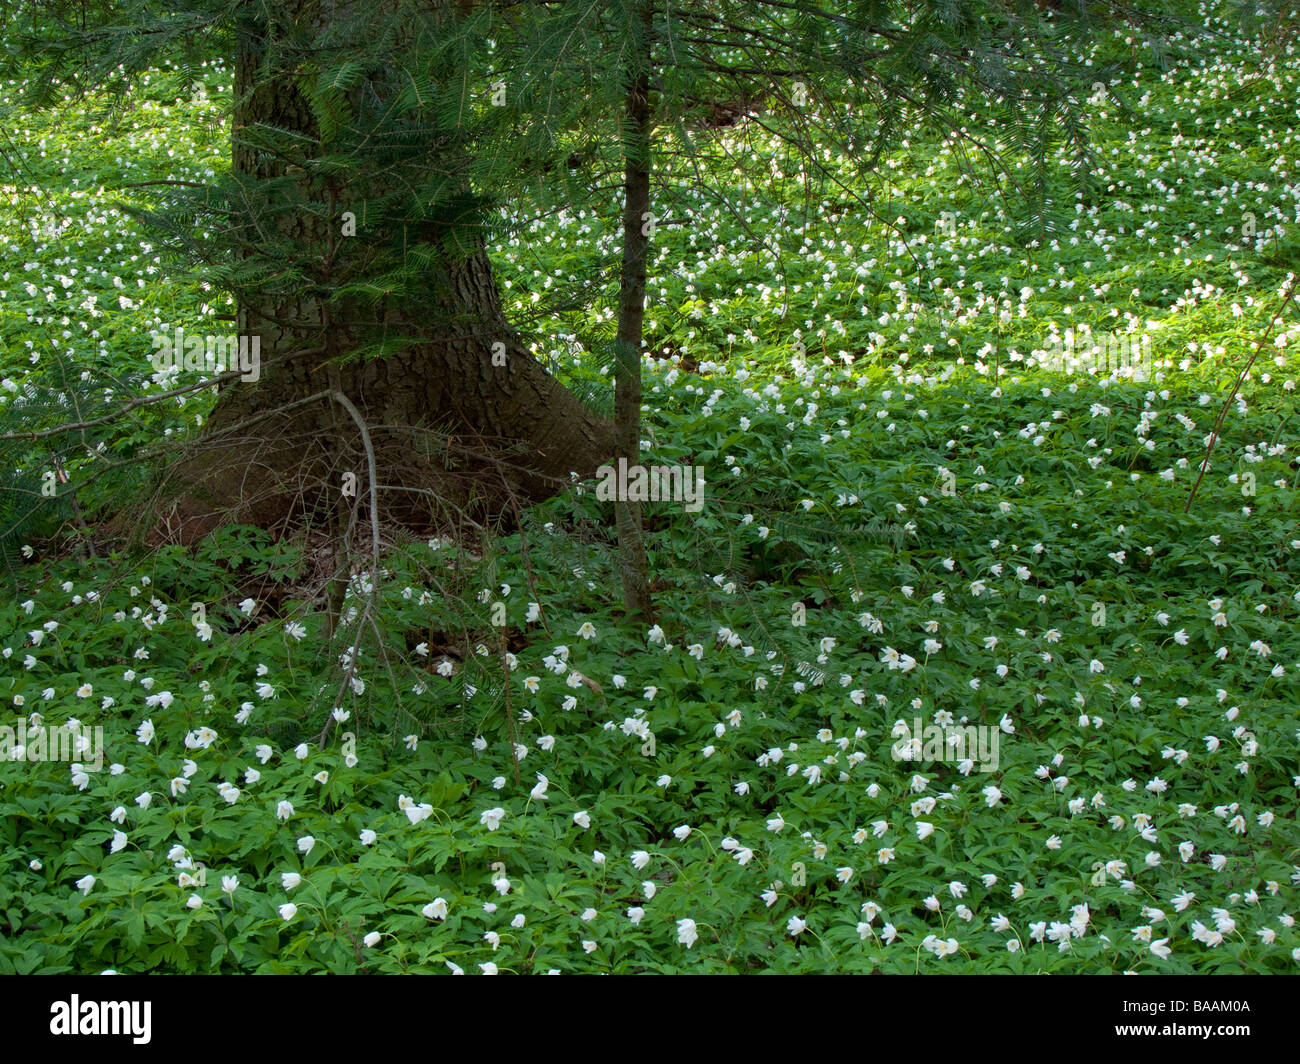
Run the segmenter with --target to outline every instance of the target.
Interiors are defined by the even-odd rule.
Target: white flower
[[[296,905],[292,903],[284,903],[278,907],[278,912],[282,919],[287,922],[293,919],[298,910]]]
[[[448,903],[443,897],[437,897],[422,908],[422,914],[429,919],[444,920],[448,914]]]
[[[506,814],[506,811],[500,807],[496,807],[483,812],[480,817],[480,824],[487,827],[489,831],[495,831]]]
[[[678,936],[678,942],[686,946],[689,950],[698,939],[698,935],[696,922],[693,919],[687,918],[677,920]]]
[[[403,809],[411,824],[415,824],[432,816],[433,808],[430,803],[421,803],[417,806],[412,800],[407,799],[408,804]]]
[[[88,895],[96,882],[96,876],[89,874],[76,881],[76,886],[84,895]]]

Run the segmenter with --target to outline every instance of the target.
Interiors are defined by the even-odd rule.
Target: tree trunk
[[[199,453],[176,466],[175,475],[185,487],[173,515],[180,542],[191,542],[226,520],[271,527],[294,517],[325,513],[348,472],[356,473],[355,494],[362,501],[368,493],[360,434],[330,398],[304,399],[335,388],[353,401],[369,427],[379,474],[381,516],[419,529],[444,524],[449,508],[476,522],[501,512],[511,491],[527,504],[552,496],[570,481],[571,472],[588,477],[613,451],[613,432],[537,363],[505,320],[487,256],[481,249],[472,258],[449,269],[454,312],[476,320],[467,330],[425,341],[384,359],[327,365],[332,354],[345,352],[355,337],[345,325],[331,323],[327,347],[271,366],[257,383],[232,382],[223,389],[204,431]],[[257,330],[250,322],[240,334],[261,332],[263,357],[298,345],[301,329]],[[492,364],[503,349],[506,366]]]
[[[322,520],[335,508],[346,473],[355,473],[355,498],[364,506],[369,493],[360,432],[323,392],[340,391],[355,405],[369,428],[377,463],[381,518],[425,530],[462,516],[481,523],[508,508],[508,494],[526,504],[552,496],[577,474],[587,477],[614,451],[613,426],[597,417],[536,362],[506,318],[480,230],[424,225],[410,246],[432,253],[427,303],[421,306],[329,305],[309,291],[289,297],[240,303],[238,334],[259,337],[263,370],[258,382],[234,381],[224,386],[195,451],[172,468],[170,533],[181,542],[191,542],[230,520],[270,528],[295,519]],[[267,79],[263,41],[244,47],[235,64],[234,174],[258,182],[296,176],[298,167],[240,134],[260,126],[298,133],[308,145],[320,139],[309,103],[297,89],[292,69]],[[298,186],[325,211],[282,212],[256,221],[313,255],[313,275],[327,288],[339,264],[365,247],[366,231],[344,237],[338,218],[349,208],[347,188],[327,188],[303,176]],[[399,354],[359,361],[338,361],[378,327],[387,335],[412,341]],[[280,6],[281,25],[295,15],[309,25],[329,17],[329,3],[301,0]],[[462,150],[451,138],[448,153]]]
[[[629,72],[626,97],[626,120],[623,142],[625,190],[621,284],[617,332],[615,454],[630,466],[640,465],[641,359],[649,243],[653,222],[650,199],[650,93],[651,3],[647,0],[642,7],[636,59],[639,68]],[[615,505],[625,611],[645,623],[653,622],[641,503],[620,499]]]

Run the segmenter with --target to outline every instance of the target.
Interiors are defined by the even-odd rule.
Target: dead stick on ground
[[[503,626],[500,630],[504,681],[504,691],[505,707],[509,728],[512,751],[512,759],[516,786],[520,785],[519,774],[519,762],[516,745],[514,722],[510,696],[510,670],[507,660],[507,650],[508,646],[505,628]]]

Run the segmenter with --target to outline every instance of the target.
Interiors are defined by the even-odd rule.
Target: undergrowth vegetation
[[[1294,379],[1300,320],[1287,298],[1296,257],[1299,66],[1293,48],[1265,60],[1209,6],[1200,67],[1147,65],[1096,99],[1094,192],[1064,206],[1059,231],[1024,239],[1016,200],[990,198],[943,145],[917,138],[862,182],[888,224],[788,179],[798,164],[748,126],[720,132],[711,172],[726,185],[726,152],[770,154],[772,185],[729,188],[742,213],[683,185],[655,239],[644,463],[704,469],[704,507],[647,506],[658,624],[648,631],[622,622],[610,508],[586,484],[529,511],[511,533],[478,543],[391,537],[377,574],[358,560],[337,632],[327,632],[311,542],[230,528],[199,547],[90,557],[49,536],[77,515],[34,506],[43,480],[70,478],[87,530],[139,478],[150,445],[195,430],[212,396],[195,392],[63,438],[6,442],[1,535],[12,591],[0,606],[0,723],[14,731],[0,773],[0,972],[931,972],[1296,972],[1300,764],[1300,579]],[[151,379],[149,331],[196,330],[226,308],[175,282],[111,189],[150,180],[197,180],[224,164],[209,104],[229,78],[217,68],[199,93],[160,72],[124,115],[72,114],[15,127],[0,202],[0,416],[7,432],[96,418],[126,400],[191,378]],[[560,375],[605,402],[618,203],[612,199],[544,217],[503,237],[494,257],[510,305]],[[1146,380],[1037,366],[1065,335],[1147,337],[1153,362]],[[67,723],[100,731],[73,763],[13,757]],[[547,292],[606,273],[612,286],[587,309],[548,309]],[[1225,404],[1208,471],[1185,510]]]

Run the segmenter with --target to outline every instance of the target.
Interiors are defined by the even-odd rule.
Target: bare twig
[[[155,395],[136,397],[111,413],[95,419],[61,425],[47,430],[0,434],[0,441],[17,439],[32,440],[46,438],[107,423],[124,415],[134,408],[152,404],[166,399],[223,383],[242,376],[243,370],[232,370],[208,379]],[[323,349],[291,352],[281,357],[312,355],[322,353]]]
[[[1184,514],[1188,513],[1209,465],[1210,455],[1217,441],[1227,413],[1256,360],[1261,350],[1284,311],[1294,298],[1296,293],[1296,275],[1292,274],[1289,279],[1285,297],[1270,321],[1263,338],[1255,341],[1254,350],[1242,369],[1230,394],[1224,403],[1207,444],[1206,454],[1199,473],[1184,508]]]
[[[355,638],[349,656],[347,668],[338,693],[318,739],[318,747],[323,749],[334,720],[334,714],[339,708],[355,672],[362,634],[374,602],[380,595],[379,551],[380,540],[377,492],[377,469],[375,455],[369,432],[364,420],[354,405],[342,392],[332,391],[326,393],[345,409],[357,425],[367,457],[370,504],[372,570],[371,591],[362,614],[358,620]]]

